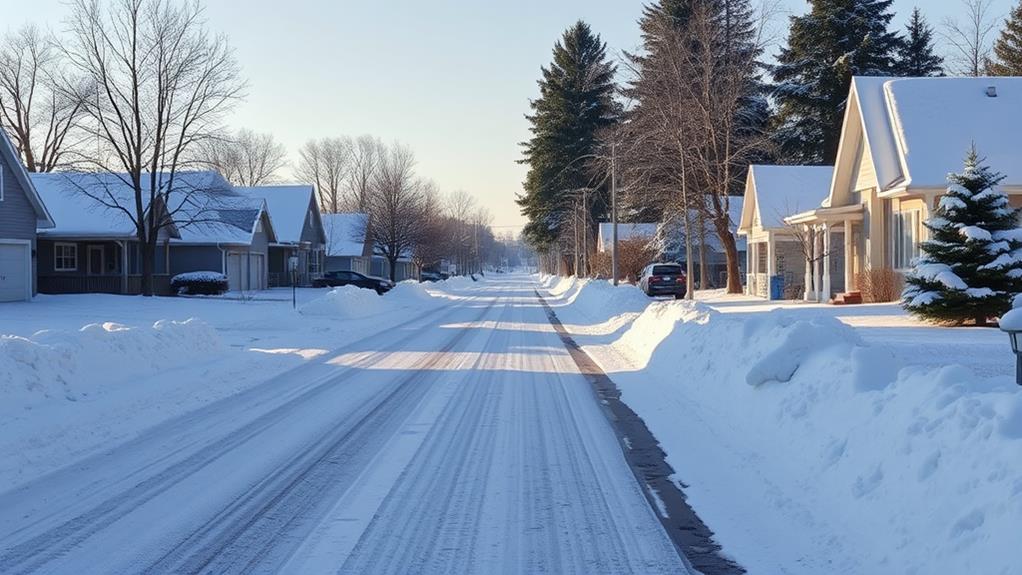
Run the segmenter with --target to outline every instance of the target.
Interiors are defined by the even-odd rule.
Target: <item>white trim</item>
[[[74,272],[78,271],[78,246],[76,243],[62,242],[54,242],[53,263],[54,272]],[[74,258],[75,266],[72,268],[62,268],[57,265],[58,257],[58,247],[74,247]]]
[[[26,288],[24,301],[29,301],[32,299],[34,283],[34,276],[32,268],[32,243],[30,240],[12,239],[0,239],[0,244],[15,245],[21,245],[25,247],[26,253],[26,264],[25,268]]]
[[[0,202],[4,201],[5,197],[4,174],[4,167],[2,163],[0,163]]]

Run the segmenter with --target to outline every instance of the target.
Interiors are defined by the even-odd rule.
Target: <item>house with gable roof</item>
[[[55,223],[6,133],[0,128],[0,302],[30,300],[37,291],[36,270],[38,263],[37,229],[52,229]]]
[[[307,286],[323,272],[326,254],[327,238],[314,187],[306,184],[298,185],[274,185],[234,189],[240,195],[264,200],[276,233],[276,238],[269,246],[267,263],[270,287],[290,286],[294,276],[298,286]],[[291,257],[297,258],[297,274],[293,276],[288,264]]]
[[[368,236],[368,214],[357,212],[324,214],[322,219],[327,239],[324,271],[353,271],[366,275],[370,275],[372,264],[372,246]]]
[[[991,168],[1005,176],[1000,186],[1014,207],[1022,206],[1022,148],[1017,135],[1022,132],[1022,77],[973,78],[969,77],[907,78],[855,77],[851,85],[833,177],[827,195],[819,205],[786,218],[787,223],[804,227],[813,234],[814,257],[824,262],[812,297],[820,302],[855,294],[864,286],[864,275],[877,270],[903,275],[920,254],[920,244],[930,238],[924,223],[947,188],[946,174],[961,171],[967,150],[974,145]],[[842,278],[834,277],[832,261],[841,258]]]

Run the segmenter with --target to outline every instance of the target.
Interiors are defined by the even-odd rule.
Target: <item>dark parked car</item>
[[[441,274],[436,272],[424,271],[420,273],[420,282],[437,282],[442,280]]]
[[[639,282],[639,287],[649,296],[672,295],[677,299],[682,299],[686,293],[686,276],[680,264],[666,263],[655,263],[647,266],[642,272]]]
[[[313,281],[313,286],[318,288],[351,285],[361,288],[375,290],[379,295],[385,293],[394,287],[394,283],[387,279],[371,276],[367,276],[357,272],[349,271],[333,271],[324,273],[322,277]]]

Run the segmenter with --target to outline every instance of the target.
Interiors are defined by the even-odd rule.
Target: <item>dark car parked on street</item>
[[[681,265],[673,263],[653,263],[644,268],[639,280],[639,287],[650,297],[666,295],[672,295],[677,299],[683,299],[686,293],[686,277]]]
[[[352,285],[361,288],[375,290],[379,295],[385,293],[394,287],[394,283],[387,279],[371,276],[367,276],[357,272],[349,271],[333,271],[324,273],[322,277],[313,281],[313,287],[319,288]]]

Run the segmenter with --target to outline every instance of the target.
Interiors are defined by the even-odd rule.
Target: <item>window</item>
[[[919,257],[920,253],[921,225],[921,210],[912,210],[910,211],[898,212],[893,214],[893,262],[895,269],[906,269],[911,267],[914,259]]]
[[[77,271],[77,244],[56,243],[54,247],[54,271]]]
[[[310,253],[309,263],[309,274],[320,274],[322,251],[317,250]]]

